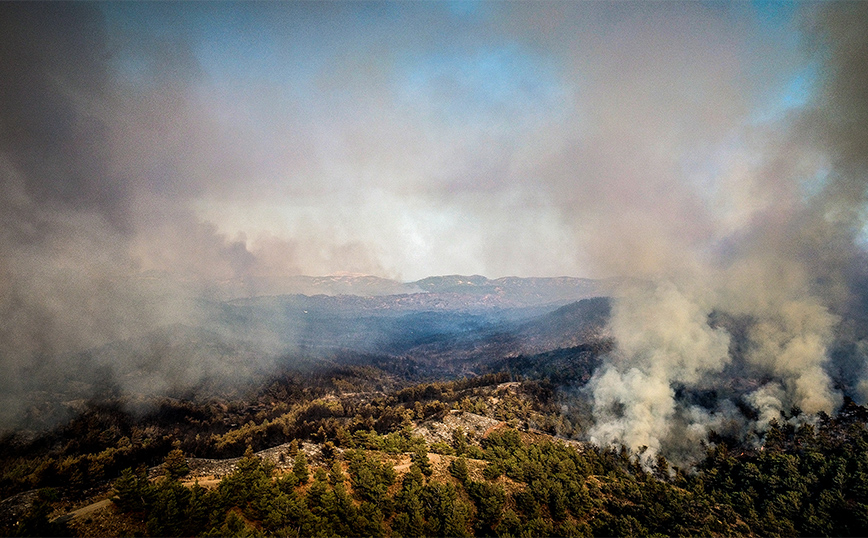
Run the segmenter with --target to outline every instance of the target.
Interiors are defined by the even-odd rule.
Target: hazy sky
[[[82,222],[64,225],[78,238],[103,224],[132,271],[156,269],[213,277],[361,272],[408,280],[439,274],[606,276],[659,271],[658,254],[715,250],[775,198],[751,179],[791,114],[811,101],[821,65],[803,35],[813,7],[788,3],[654,2],[427,2],[123,3],[40,6],[8,18],[7,51],[29,58],[3,70],[28,81],[7,90],[18,142],[28,135],[45,143],[30,160],[51,161],[55,169],[33,171],[16,148],[3,152],[21,180],[20,193],[38,208],[69,212]],[[826,164],[821,153],[798,154],[798,181],[809,196],[822,181]],[[54,120],[62,122],[60,132],[43,133]]]

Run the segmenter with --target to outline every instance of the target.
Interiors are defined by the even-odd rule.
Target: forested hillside
[[[847,400],[837,416],[812,419],[795,410],[773,422],[760,446],[712,433],[703,458],[688,468],[676,468],[660,455],[648,466],[624,447],[603,448],[570,440],[582,432],[582,413],[552,384],[543,380],[516,380],[505,373],[453,381],[413,385],[387,392],[373,388],[380,373],[371,367],[301,376],[288,374],[242,399],[200,402],[171,400],[138,417],[109,402],[94,404],[73,422],[37,438],[7,437],[2,446],[3,535],[422,536],[565,536],[732,535],[765,536],[868,535],[868,410]],[[64,515],[105,498],[113,502],[81,517]]]

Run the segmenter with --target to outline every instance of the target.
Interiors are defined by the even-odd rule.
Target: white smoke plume
[[[866,189],[865,116],[868,39],[855,28],[868,21],[865,4],[831,4],[807,13],[822,66],[821,95],[806,109],[778,126],[784,134],[763,134],[761,163],[732,176],[726,188],[753,193],[752,207],[741,208],[749,217],[733,228],[727,218],[715,220],[710,209],[705,213],[714,230],[701,247],[670,234],[644,245],[635,245],[637,260],[652,259],[654,272],[634,273],[650,280],[652,291],[634,292],[616,300],[610,325],[618,347],[589,383],[596,420],[589,437],[603,444],[623,443],[635,450],[649,447],[642,457],[674,442],[670,435],[686,431],[673,417],[692,417],[698,430],[706,431],[733,414],[732,406],[718,403],[716,408],[701,410],[675,397],[677,389],[696,390],[737,384],[759,386],[743,394],[744,402],[755,409],[759,418],[749,427],[760,432],[795,406],[806,413],[833,412],[842,404],[842,382],[854,397],[866,384],[846,377],[836,383],[830,374],[833,349],[847,329],[856,349],[864,349],[865,328],[858,310],[864,307],[864,255],[861,236],[865,223]],[[747,329],[735,343],[724,326],[712,322],[714,312],[739,318]],[[804,158],[830,166],[823,178],[805,182]],[[655,257],[656,246],[672,241],[684,247],[679,258]],[[668,282],[666,275],[677,275],[678,289]]]
[[[633,448],[648,447],[643,456],[650,458],[656,455],[671,428],[676,410],[675,385],[694,386],[723,370],[729,360],[729,336],[725,331],[709,327],[708,320],[710,309],[694,301],[670,282],[663,282],[649,290],[635,291],[615,301],[610,326],[618,346],[609,363],[596,373],[589,386],[593,396],[593,407],[597,422],[590,432],[591,440],[600,444],[623,443]]]

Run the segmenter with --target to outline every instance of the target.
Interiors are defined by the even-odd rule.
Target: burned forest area
[[[868,410],[846,397],[836,413],[809,415],[794,407],[771,419],[762,429],[710,428],[690,446],[671,444],[657,449],[595,442],[590,437],[595,418],[589,384],[615,346],[608,325],[612,300],[585,286],[577,292],[590,297],[558,303],[506,297],[502,290],[428,290],[424,296],[294,295],[227,301],[214,308],[208,327],[162,330],[138,340],[116,342],[75,357],[85,370],[95,370],[107,356],[141,353],[188,353],[197,346],[230,355],[256,353],[253,338],[284,336],[285,352],[257,370],[203,377],[197,384],[154,394],[136,394],[108,376],[74,376],[52,396],[68,414],[39,430],[8,430],[2,441],[0,524],[3,535],[62,536],[721,536],[868,535]],[[760,410],[747,396],[751,380],[732,375],[727,386],[704,390],[681,387],[674,398],[711,411],[724,399],[734,402],[744,424],[756,423]],[[145,356],[139,369],[122,373],[126,378],[145,375],[144,363],[167,357]],[[100,390],[87,399],[74,400],[86,382]],[[33,405],[31,424],[52,402],[46,400]]]

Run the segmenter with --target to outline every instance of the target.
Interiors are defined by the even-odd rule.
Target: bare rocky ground
[[[206,486],[212,481],[218,482],[223,478],[236,470],[240,458],[221,459],[187,458],[187,463],[191,471],[184,481],[191,484],[198,480],[200,485]],[[290,443],[285,443],[256,453],[254,454],[265,462],[272,464],[278,473],[286,472],[292,468],[294,458],[290,456]],[[309,462],[316,463],[322,459],[321,446],[317,444],[308,442],[301,442],[298,449],[304,453]],[[150,477],[155,478],[162,475],[162,467],[156,467],[151,470]]]
[[[413,430],[414,434],[423,437],[428,444],[437,443],[451,444],[452,434],[454,430],[460,429],[472,439],[482,439],[496,427],[504,424],[505,422],[469,412],[453,410],[444,416],[441,420],[429,421],[422,423]]]
[[[0,520],[5,521],[16,521],[27,512],[37,499],[38,490],[29,490],[12,496],[0,501]]]

